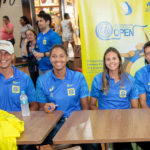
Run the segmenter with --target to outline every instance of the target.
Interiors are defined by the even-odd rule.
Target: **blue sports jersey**
[[[35,91],[33,83],[29,76],[25,73],[21,71],[14,67],[13,66],[14,72],[14,76],[6,80],[4,76],[1,73],[0,76],[0,109],[7,111],[21,111],[20,97],[21,91],[25,91],[25,92],[28,97],[28,101],[31,102],[35,101],[36,99],[35,95]]]
[[[146,93],[147,99],[147,103],[150,108],[150,65],[148,64],[136,72],[135,77],[135,81],[138,88],[138,90],[139,94],[143,94]]]
[[[122,80],[123,81],[117,81],[119,82],[115,83],[114,79],[109,77],[108,73],[107,76],[107,78],[109,83],[109,87],[108,92],[106,95],[105,91],[101,91],[102,85],[102,73],[99,74],[94,77],[94,78],[91,89],[91,97],[94,97],[98,99],[98,105],[99,109],[128,109],[131,107],[130,104],[130,100],[139,98],[138,97],[138,92],[136,87],[134,83],[134,79],[131,75],[127,74],[128,79],[124,76]]]
[[[49,52],[51,47],[55,45],[56,44],[62,44],[62,40],[58,33],[54,32],[51,28],[47,33],[43,34],[42,32],[38,34],[36,43],[38,47],[38,49],[40,53]],[[38,61],[39,65],[39,69],[42,71],[45,71],[53,68],[51,63],[49,59],[49,57],[43,57]]]
[[[81,110],[81,106],[80,101],[81,98],[84,98],[89,96],[89,92],[87,84],[85,79],[82,73],[74,71],[71,70],[67,68],[65,77],[63,80],[56,78],[52,70],[47,73],[40,76],[37,81],[36,91],[37,97],[37,102],[42,103],[47,103],[52,102],[56,105],[58,105],[58,107],[56,107],[56,110],[61,110],[64,112],[64,116],[62,117],[69,117],[72,112],[74,111]]]

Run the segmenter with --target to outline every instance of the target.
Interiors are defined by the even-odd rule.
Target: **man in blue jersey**
[[[39,52],[36,53],[35,56],[37,58],[39,66],[39,73],[40,75],[48,71],[53,68],[51,63],[49,59],[49,51],[52,46],[56,44],[62,44],[62,40],[58,33],[54,32],[50,27],[51,23],[51,18],[48,14],[42,13],[41,12],[38,16],[38,26],[41,32],[38,34],[37,39],[37,45]]]
[[[138,88],[140,100],[140,104],[141,108],[149,108],[150,106],[150,64],[149,66],[150,62],[150,41],[148,42],[144,45],[144,52],[145,58],[148,63],[147,65],[143,67],[139,70],[136,72],[135,77],[136,84]]]
[[[29,104],[30,102],[30,110],[37,110],[38,108],[38,106],[36,102],[35,101],[35,91],[33,83],[29,76],[23,72],[12,66],[12,59],[14,54],[14,49],[12,45],[9,41],[1,40],[0,41],[0,90],[0,109],[7,111],[21,111],[20,96],[21,91],[25,91],[26,95],[27,93]]]
[[[145,59],[147,63],[147,65],[146,65],[137,71],[135,75],[135,81],[138,88],[140,104],[141,109],[142,108],[150,108],[150,64],[149,66],[150,62],[150,41],[146,43],[145,42],[144,49],[144,53]],[[138,142],[137,145],[141,147],[144,150],[146,150],[150,148],[150,142]]]

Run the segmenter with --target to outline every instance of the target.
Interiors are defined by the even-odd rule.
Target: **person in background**
[[[12,66],[12,60],[14,53],[14,49],[12,44],[11,43],[11,42],[3,40],[0,40],[0,90],[0,101],[1,99],[0,105],[0,109],[7,111],[21,111],[20,97],[21,91],[25,91],[25,92],[28,97],[29,104],[30,106],[30,110],[38,110],[38,105],[36,101],[35,92],[34,86],[32,81],[30,77],[25,73]]]
[[[13,23],[12,25],[10,22],[10,20],[8,16],[3,16],[2,26],[0,32],[1,30],[1,40],[5,40],[9,41],[14,45],[15,44],[14,33],[13,35],[14,29]]]
[[[73,29],[72,24],[70,20],[70,17],[68,13],[65,13],[64,15],[64,19],[65,20],[61,21],[61,25],[62,37],[63,43],[66,49],[68,49],[68,44],[71,43],[73,50],[74,52],[75,45],[73,35]]]
[[[37,44],[39,52],[38,52],[34,55],[38,61],[39,69],[39,75],[46,73],[48,71],[53,68],[51,63],[49,59],[49,52],[50,48],[56,44],[62,44],[62,41],[60,36],[50,28],[51,20],[51,19],[50,15],[44,13],[40,13],[38,16],[38,26],[41,32],[38,34],[37,39]]]
[[[28,29],[25,34],[26,34],[26,38],[24,42],[24,54],[28,56],[28,60],[29,64],[28,68],[30,73],[30,76],[34,84],[34,86],[36,86],[36,82],[38,75],[39,77],[38,71],[38,67],[36,58],[34,56],[34,52],[35,54],[38,50],[37,46],[36,45],[36,39],[37,35],[35,31],[36,30],[30,29]]]
[[[95,76],[92,83],[90,99],[90,108],[93,110],[118,109],[123,109],[138,108],[138,97],[139,99],[137,88],[135,85],[134,78],[130,75],[124,72],[121,57],[117,49],[111,47],[106,50],[103,60],[103,64],[104,69],[103,72]],[[132,149],[131,143],[114,143],[114,150],[128,150]],[[97,100],[98,102],[98,108],[97,105]]]
[[[46,143],[52,144],[52,140],[55,135],[60,128],[73,111],[82,110],[86,110],[89,108],[88,103],[89,90],[85,79],[82,73],[70,70],[70,69],[66,67],[67,61],[68,61],[68,57],[67,50],[62,46],[64,45],[54,45],[50,50],[50,60],[53,66],[53,69],[46,73],[40,76],[39,77],[37,81],[36,90],[37,101],[41,107],[39,108],[43,108],[45,112],[50,113],[56,110],[61,110],[65,113],[61,119],[56,126],[52,131],[46,140],[47,141]]]
[[[21,18],[20,16],[21,31],[20,44],[21,51],[21,55],[22,57],[26,55],[22,52],[24,52],[24,43],[26,36],[25,34],[28,29],[32,29],[32,27],[29,22],[28,18],[26,16],[22,16]]]
[[[144,53],[146,65],[137,71],[135,75],[135,81],[138,88],[139,95],[140,107],[141,108],[145,108],[149,109],[150,107],[150,64],[149,66],[150,62],[150,41],[148,41],[148,42],[144,44]],[[138,147],[139,146],[144,150],[145,150],[149,149],[150,145],[150,142],[137,142]]]

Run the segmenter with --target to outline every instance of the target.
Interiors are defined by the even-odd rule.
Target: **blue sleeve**
[[[58,44],[62,44],[62,39],[59,35],[58,33],[54,32],[55,33],[51,41],[53,44],[53,45]]]
[[[43,87],[43,86],[41,82],[39,77],[36,84],[36,101],[40,103],[46,103],[47,102],[47,98],[42,87]]]
[[[138,99],[139,98],[139,94],[137,86],[134,80],[133,80],[132,84],[131,82],[132,86],[130,94],[130,100]]]
[[[26,89],[26,93],[28,97],[28,102],[30,103],[36,101],[35,90],[33,82],[30,77],[26,74],[26,80],[27,84]]]
[[[85,77],[84,78],[83,74],[81,74],[82,76],[81,75],[80,88],[80,99],[83,98],[90,96],[89,95],[89,91],[87,83]]]
[[[142,94],[146,93],[146,92],[143,81],[142,82],[143,78],[140,72],[136,72],[135,77],[135,82],[138,89],[139,94]]]
[[[92,83],[92,84],[91,90],[91,94],[89,95],[92,97],[98,98],[100,95],[100,89],[98,87],[98,83],[100,87],[100,82],[99,84],[97,80],[95,76]]]

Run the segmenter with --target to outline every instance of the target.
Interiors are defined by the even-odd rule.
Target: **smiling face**
[[[63,49],[59,47],[57,47],[53,49],[50,56],[50,60],[53,66],[54,70],[54,71],[58,71],[63,70],[66,68],[66,64],[68,60],[68,57]]]
[[[12,55],[8,53],[8,52],[4,50],[0,50],[0,69],[6,69],[10,67],[11,67]]]
[[[119,64],[120,62],[118,56],[115,52],[112,51],[108,52],[105,56],[105,64],[109,71],[118,71],[119,69]]]

